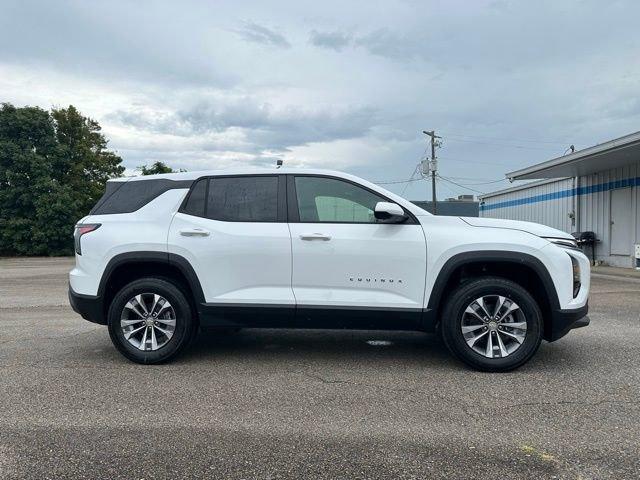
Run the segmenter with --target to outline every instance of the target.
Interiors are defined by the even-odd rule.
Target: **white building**
[[[594,231],[598,240],[596,247],[596,258],[610,265],[626,267],[634,267],[634,244],[640,244],[640,131],[629,135],[507,174],[509,180],[540,179],[533,182],[480,196],[480,216],[485,217],[524,220],[542,223],[569,232]]]

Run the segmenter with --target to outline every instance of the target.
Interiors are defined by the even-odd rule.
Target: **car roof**
[[[346,178],[358,178],[349,174],[338,171],[323,169],[313,169],[289,167],[273,168],[257,168],[238,168],[219,170],[209,170],[171,173],[141,176],[121,177],[109,181],[140,181],[156,179],[164,179],[177,181],[184,180],[194,180],[206,176],[244,175],[267,174],[301,174],[328,175]]]
[[[177,181],[188,181],[209,176],[273,174],[323,175],[350,180],[380,193],[401,205],[414,214],[420,216],[425,215],[430,216],[430,214],[413,203],[402,197],[360,177],[343,172],[333,170],[300,168],[290,167],[282,167],[280,168],[242,168],[219,170],[211,170],[162,174],[144,176],[126,177],[109,180],[111,182],[143,181],[155,179],[158,180],[163,179]]]

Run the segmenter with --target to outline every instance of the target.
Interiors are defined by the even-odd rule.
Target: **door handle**
[[[320,240],[327,241],[331,240],[331,236],[320,233],[306,233],[304,234],[300,234],[299,238],[302,240]]]
[[[206,230],[198,228],[194,228],[192,229],[182,229],[179,231],[180,235],[185,236],[200,236],[205,237],[210,235],[210,232]]]

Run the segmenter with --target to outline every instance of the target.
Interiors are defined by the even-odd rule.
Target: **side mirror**
[[[378,202],[375,207],[374,215],[376,219],[390,223],[400,223],[406,220],[408,217],[404,212],[403,208],[398,205],[394,203],[388,202]]]

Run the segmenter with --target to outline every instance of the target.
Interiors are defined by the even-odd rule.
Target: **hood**
[[[460,217],[464,222],[474,227],[483,227],[507,229],[518,230],[530,233],[536,236],[573,239],[573,236],[566,232],[537,223],[520,221],[490,218],[468,217]]]

